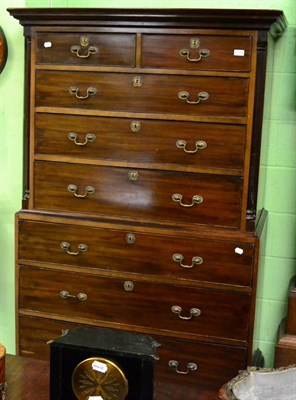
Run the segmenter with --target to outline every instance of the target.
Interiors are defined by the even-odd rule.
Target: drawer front
[[[135,67],[135,34],[89,33],[59,33],[47,32],[41,33],[36,34],[36,64],[57,64],[87,66],[114,66]]]
[[[165,113],[184,114],[190,116],[247,117],[248,79],[243,78],[182,76],[118,74],[110,73],[70,72],[36,71],[36,107],[60,107],[72,109],[108,111],[116,111],[146,113]]]
[[[126,273],[189,281],[203,281],[247,286],[251,286],[251,271],[254,247],[250,244],[234,242],[226,242],[215,240],[192,239],[183,237],[165,236],[133,232],[133,230],[121,230],[101,228],[95,228],[71,225],[26,221],[19,221],[19,259],[23,261],[33,261],[93,268],[108,271],[126,272]]]
[[[57,315],[63,315],[74,318],[90,319],[103,323],[111,323],[118,327],[122,325],[141,328],[153,328],[173,331],[177,334],[191,334],[212,337],[229,338],[235,340],[247,340],[250,305],[250,296],[245,294],[220,291],[155,284],[132,280],[108,278],[82,274],[25,267],[20,267],[20,290],[19,309],[24,310],[30,310]],[[75,297],[62,298],[68,294]]]
[[[142,67],[149,68],[171,68],[197,70],[236,71],[250,71],[252,37],[231,36],[191,35],[169,35],[143,34],[142,39]]]
[[[138,170],[123,168],[100,167],[98,166],[43,162],[35,162],[35,189],[34,208],[39,209],[55,210],[118,216],[135,218],[154,219],[165,221],[172,221],[238,227],[240,219],[240,209],[242,178],[238,177],[182,173],[164,171]]]
[[[164,400],[179,400],[185,392],[187,400],[208,400],[213,398],[213,393],[217,393],[220,387],[235,376],[238,370],[246,369],[246,350],[242,348],[207,344],[195,343],[189,341],[174,339],[158,336],[152,336],[160,345],[156,352],[160,359],[155,362],[154,387],[154,398]],[[20,337],[20,355],[39,359],[50,360],[50,348],[47,342],[57,338],[61,335],[64,330],[73,328],[78,325],[66,322],[27,317],[19,317]],[[177,361],[178,365],[178,371],[187,372],[188,364],[192,363],[196,365],[197,369],[193,371],[189,369],[189,373],[183,374],[177,373],[175,367],[169,365],[176,365],[171,361]]]
[[[49,341],[59,338],[66,330],[74,328],[78,326],[78,324],[70,323],[69,322],[55,321],[44,319],[20,316],[18,317],[19,333],[19,356],[25,356],[36,359],[50,360],[50,347],[48,344]]]
[[[48,114],[37,114],[35,122],[35,154],[50,154],[91,159],[109,160],[123,162],[151,164],[155,163],[176,165],[189,167],[192,169],[201,167],[220,168],[235,170],[243,170],[245,143],[245,126],[181,122],[116,118],[90,117]]]
[[[237,375],[237,371],[246,368],[247,363],[246,350],[243,348],[196,343],[180,340],[155,336],[155,340],[161,344],[157,351],[159,358],[155,365],[155,380],[156,382],[155,391],[160,399],[172,399],[177,400],[182,399],[186,392],[186,399],[197,400],[203,400],[216,399],[219,388],[224,384]]]

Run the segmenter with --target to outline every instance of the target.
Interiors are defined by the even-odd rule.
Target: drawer
[[[253,259],[254,246],[251,244],[227,241],[196,239],[155,234],[150,234],[135,232],[127,227],[126,230],[87,227],[68,224],[59,224],[21,220],[18,225],[19,229],[19,251],[18,258],[23,262],[29,262],[33,261],[99,269],[103,271],[114,271],[149,277],[154,276],[158,278],[191,282],[200,281],[249,286],[251,285],[251,271]]]
[[[35,162],[35,180],[34,209],[40,209],[87,213],[94,213],[104,215],[134,218],[153,219],[164,221],[228,226],[238,228],[240,221],[240,210],[242,183],[242,178],[238,177],[161,171],[106,167],[87,165],[46,162]]]
[[[179,400],[183,398],[184,393],[186,393],[186,399],[195,400],[201,400],[218,399],[217,394],[220,387],[234,377],[237,373],[237,371],[246,368],[247,362],[246,349],[237,347],[204,344],[182,340],[155,336],[154,338],[160,345],[157,351],[159,358],[155,365],[155,393],[157,393],[157,398]]]
[[[50,347],[48,344],[49,341],[56,339],[62,335],[66,330],[76,328],[78,324],[60,321],[55,321],[44,319],[20,316],[18,317],[19,335],[19,355],[37,359],[50,360]]]
[[[196,70],[223,71],[242,71],[246,72],[250,70],[252,42],[252,37],[248,36],[202,35],[204,34],[188,35],[171,35],[143,34],[142,39],[142,56],[141,65],[145,68],[170,68]]]
[[[213,398],[213,392],[217,393],[219,388],[226,382],[236,376],[238,370],[243,370],[246,366],[246,351],[244,348],[228,346],[205,344],[153,335],[153,337],[161,346],[156,350],[159,357],[155,364],[155,371],[154,378],[155,382],[154,391],[154,398],[163,400],[167,399],[178,400],[182,398],[182,394],[186,392],[186,399],[191,400],[207,400]],[[20,339],[20,355],[33,358],[49,360],[49,354],[50,348],[47,343],[50,340],[58,338],[64,330],[74,328],[77,324],[38,318],[24,317],[19,317]],[[184,374],[177,373],[175,368],[168,365],[172,365],[172,361],[177,361],[178,365],[178,371],[187,372],[187,366],[190,362],[196,365],[197,369]]]
[[[245,144],[245,126],[204,123],[132,119],[118,118],[90,117],[67,115],[44,114],[36,114],[35,123],[35,154],[56,155],[110,161],[149,164],[170,164],[172,169],[176,166],[188,167],[192,170],[199,168],[211,168],[237,170],[243,171]]]
[[[84,66],[110,66],[135,67],[135,34],[97,33],[69,33],[39,32],[36,35],[36,64],[58,64]]]
[[[20,267],[19,276],[19,285],[20,289],[19,310],[30,310],[47,314],[71,317],[78,322],[77,318],[96,321],[101,324],[113,325],[119,329],[122,324],[128,329],[134,327],[138,329],[155,329],[165,331],[172,331],[176,334],[187,334],[198,336],[246,341],[248,337],[249,317],[251,298],[246,294],[171,285],[157,284],[139,281],[100,277],[91,275],[27,267]]]
[[[36,73],[36,107],[60,107],[68,109],[80,109],[82,114],[83,110],[116,111],[140,113],[170,113],[191,116],[236,117],[247,117],[248,88],[249,84],[248,78],[214,77],[151,75],[147,74],[138,75],[132,74],[99,73],[87,72],[83,74],[79,72],[38,71]]]

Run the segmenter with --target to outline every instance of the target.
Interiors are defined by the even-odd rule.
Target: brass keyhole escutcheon
[[[191,38],[190,41],[190,48],[194,49],[199,48],[200,44],[200,39],[196,38]]]
[[[125,281],[124,284],[124,290],[130,292],[134,290],[134,283],[131,281]]]
[[[142,78],[138,76],[134,76],[132,80],[134,88],[135,87],[141,87],[143,85]]]
[[[131,233],[127,233],[125,238],[127,243],[130,244],[131,244],[135,243],[136,239],[135,235]]]
[[[86,36],[81,36],[80,38],[80,42],[81,46],[85,47],[89,45],[89,38]]]
[[[128,172],[128,179],[131,181],[137,181],[139,177],[139,175],[138,171],[132,170]]]
[[[130,127],[131,125],[131,131],[136,133],[140,131],[141,129],[141,122],[137,121],[132,121]]]

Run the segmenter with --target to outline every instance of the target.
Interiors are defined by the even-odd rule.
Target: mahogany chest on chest
[[[24,208],[16,216],[17,238],[17,345],[19,354],[37,358],[48,358],[48,341],[59,336],[63,330],[79,325],[104,327],[149,334],[160,344],[155,370],[155,400],[172,399],[204,400],[217,397],[219,387],[251,362],[259,243],[266,213],[262,211],[256,213],[259,159],[268,32],[275,37],[285,29],[285,18],[279,10],[219,10],[29,9],[9,9],[10,13],[24,26],[26,45],[26,98]]]

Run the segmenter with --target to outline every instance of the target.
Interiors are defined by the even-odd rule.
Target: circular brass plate
[[[112,361],[104,358],[94,357],[86,359],[77,365],[72,375],[72,388],[78,400],[88,400],[94,397],[102,398],[104,400],[124,400],[128,393],[128,382],[122,369]]]

